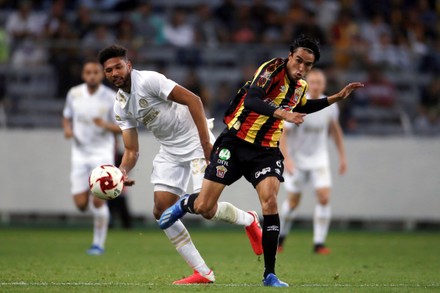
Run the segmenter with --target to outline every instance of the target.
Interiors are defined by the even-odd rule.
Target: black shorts
[[[283,173],[284,166],[283,163],[283,157],[279,148],[261,147],[245,141],[237,137],[225,130],[217,139],[214,145],[210,158],[210,164],[206,167],[204,178],[221,184],[230,185],[239,179],[243,176],[255,187],[261,181],[265,178],[271,176],[277,177],[280,182],[284,182]]]

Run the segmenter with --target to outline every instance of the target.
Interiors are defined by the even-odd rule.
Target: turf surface
[[[109,231],[106,254],[98,257],[87,256],[85,252],[91,241],[91,231],[86,230],[36,229],[6,229],[0,230],[0,292],[254,292],[267,292],[277,289],[261,287],[261,277],[263,262],[253,255],[244,231],[238,230],[223,231],[190,229],[193,239],[202,255],[216,273],[217,282],[213,285],[173,286],[172,281],[192,273],[162,233],[155,229],[127,231]],[[278,256],[277,273],[283,281],[290,283],[290,288],[277,290],[297,292],[440,292],[440,238],[438,233],[398,233],[334,232],[329,237],[328,244],[334,252],[326,257],[311,254],[311,232],[294,232],[286,242],[285,251]]]

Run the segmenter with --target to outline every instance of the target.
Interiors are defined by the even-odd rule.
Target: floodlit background
[[[333,225],[344,227],[380,227],[405,229],[440,228],[440,196],[439,192],[440,154],[440,26],[438,1],[372,0],[313,0],[307,1],[171,0],[131,1],[118,0],[40,1],[7,1],[0,1],[0,138],[0,221],[3,226],[18,223],[75,223],[81,219],[69,194],[70,144],[64,140],[61,125],[61,113],[68,88],[81,83],[80,72],[83,60],[96,57],[98,50],[116,42],[127,47],[135,68],[159,71],[202,97],[208,117],[216,117],[215,132],[219,133],[223,129],[222,117],[229,100],[261,63],[275,57],[286,57],[291,43],[297,36],[304,34],[320,39],[323,59],[316,66],[325,70],[328,80],[328,94],[334,93],[350,81],[362,81],[366,86],[341,105],[341,124],[346,134],[346,145],[349,167],[347,176],[337,176],[337,158],[333,149],[334,188],[332,193]],[[150,133],[141,131],[141,158],[132,175],[138,183],[127,192],[132,213],[141,224],[152,222],[152,187],[149,181],[152,160],[159,147]],[[237,184],[228,188],[222,198],[244,209],[259,209],[259,202],[250,184],[242,180]],[[315,198],[309,189],[300,208],[300,222],[310,223]],[[280,201],[286,197],[283,188],[280,193]]]

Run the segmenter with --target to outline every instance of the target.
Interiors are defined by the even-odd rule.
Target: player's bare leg
[[[331,208],[329,203],[330,195],[330,188],[325,187],[323,188],[318,188],[316,191],[318,202],[315,207],[314,216],[314,235],[313,239],[314,245],[314,252],[321,254],[328,254],[332,251],[325,246],[325,242],[328,232],[331,219]]]
[[[263,283],[267,286],[288,286],[288,284],[281,281],[276,277],[275,270],[276,256],[280,227],[280,221],[278,213],[277,199],[280,183],[279,178],[272,176],[268,176],[256,185],[256,190],[260,200],[264,220],[263,225],[262,243],[264,252],[264,260],[265,268],[263,277],[264,277]]]
[[[254,211],[246,212],[227,202],[217,202],[226,185],[205,179],[203,182],[203,187],[201,192],[197,195],[191,195],[188,199],[187,205],[191,210],[191,204],[194,208],[194,212],[201,214],[204,218],[219,221],[221,221],[233,224],[245,226],[246,233],[248,237],[253,250],[256,255],[260,255],[263,254],[262,240],[262,231],[259,223],[258,214]]]
[[[283,248],[284,242],[291,229],[293,222],[296,217],[297,213],[296,209],[300,203],[301,197],[301,193],[288,193],[286,200],[282,203],[280,211],[280,234],[278,246],[278,252],[282,252]]]
[[[165,233],[178,252],[185,260],[194,271],[194,274],[186,278],[173,282],[175,284],[211,283],[215,281],[214,273],[212,271],[206,264],[192,241],[189,233],[186,228],[180,220],[178,220],[168,228],[164,230]],[[165,191],[154,191],[154,208],[153,213],[155,218],[159,219],[162,214],[166,209],[174,204],[179,198],[176,194]]]
[[[88,191],[85,191],[74,195],[74,200],[75,204],[80,211],[86,211],[89,205],[93,216],[94,229],[92,246],[87,251],[88,254],[93,255],[101,255],[104,251],[105,243],[108,229],[109,217],[109,210],[107,205],[105,201],[94,197],[90,197]]]

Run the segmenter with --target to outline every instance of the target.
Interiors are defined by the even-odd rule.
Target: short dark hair
[[[127,60],[127,49],[120,45],[116,45],[116,44],[107,47],[101,50],[98,55],[98,59],[102,66],[109,58],[119,57],[124,59]]]
[[[303,48],[307,49],[311,51],[315,57],[315,61],[314,63],[318,62],[320,58],[320,53],[319,42],[317,39],[313,39],[304,35],[299,36],[290,47],[290,52],[293,53],[299,48]]]

